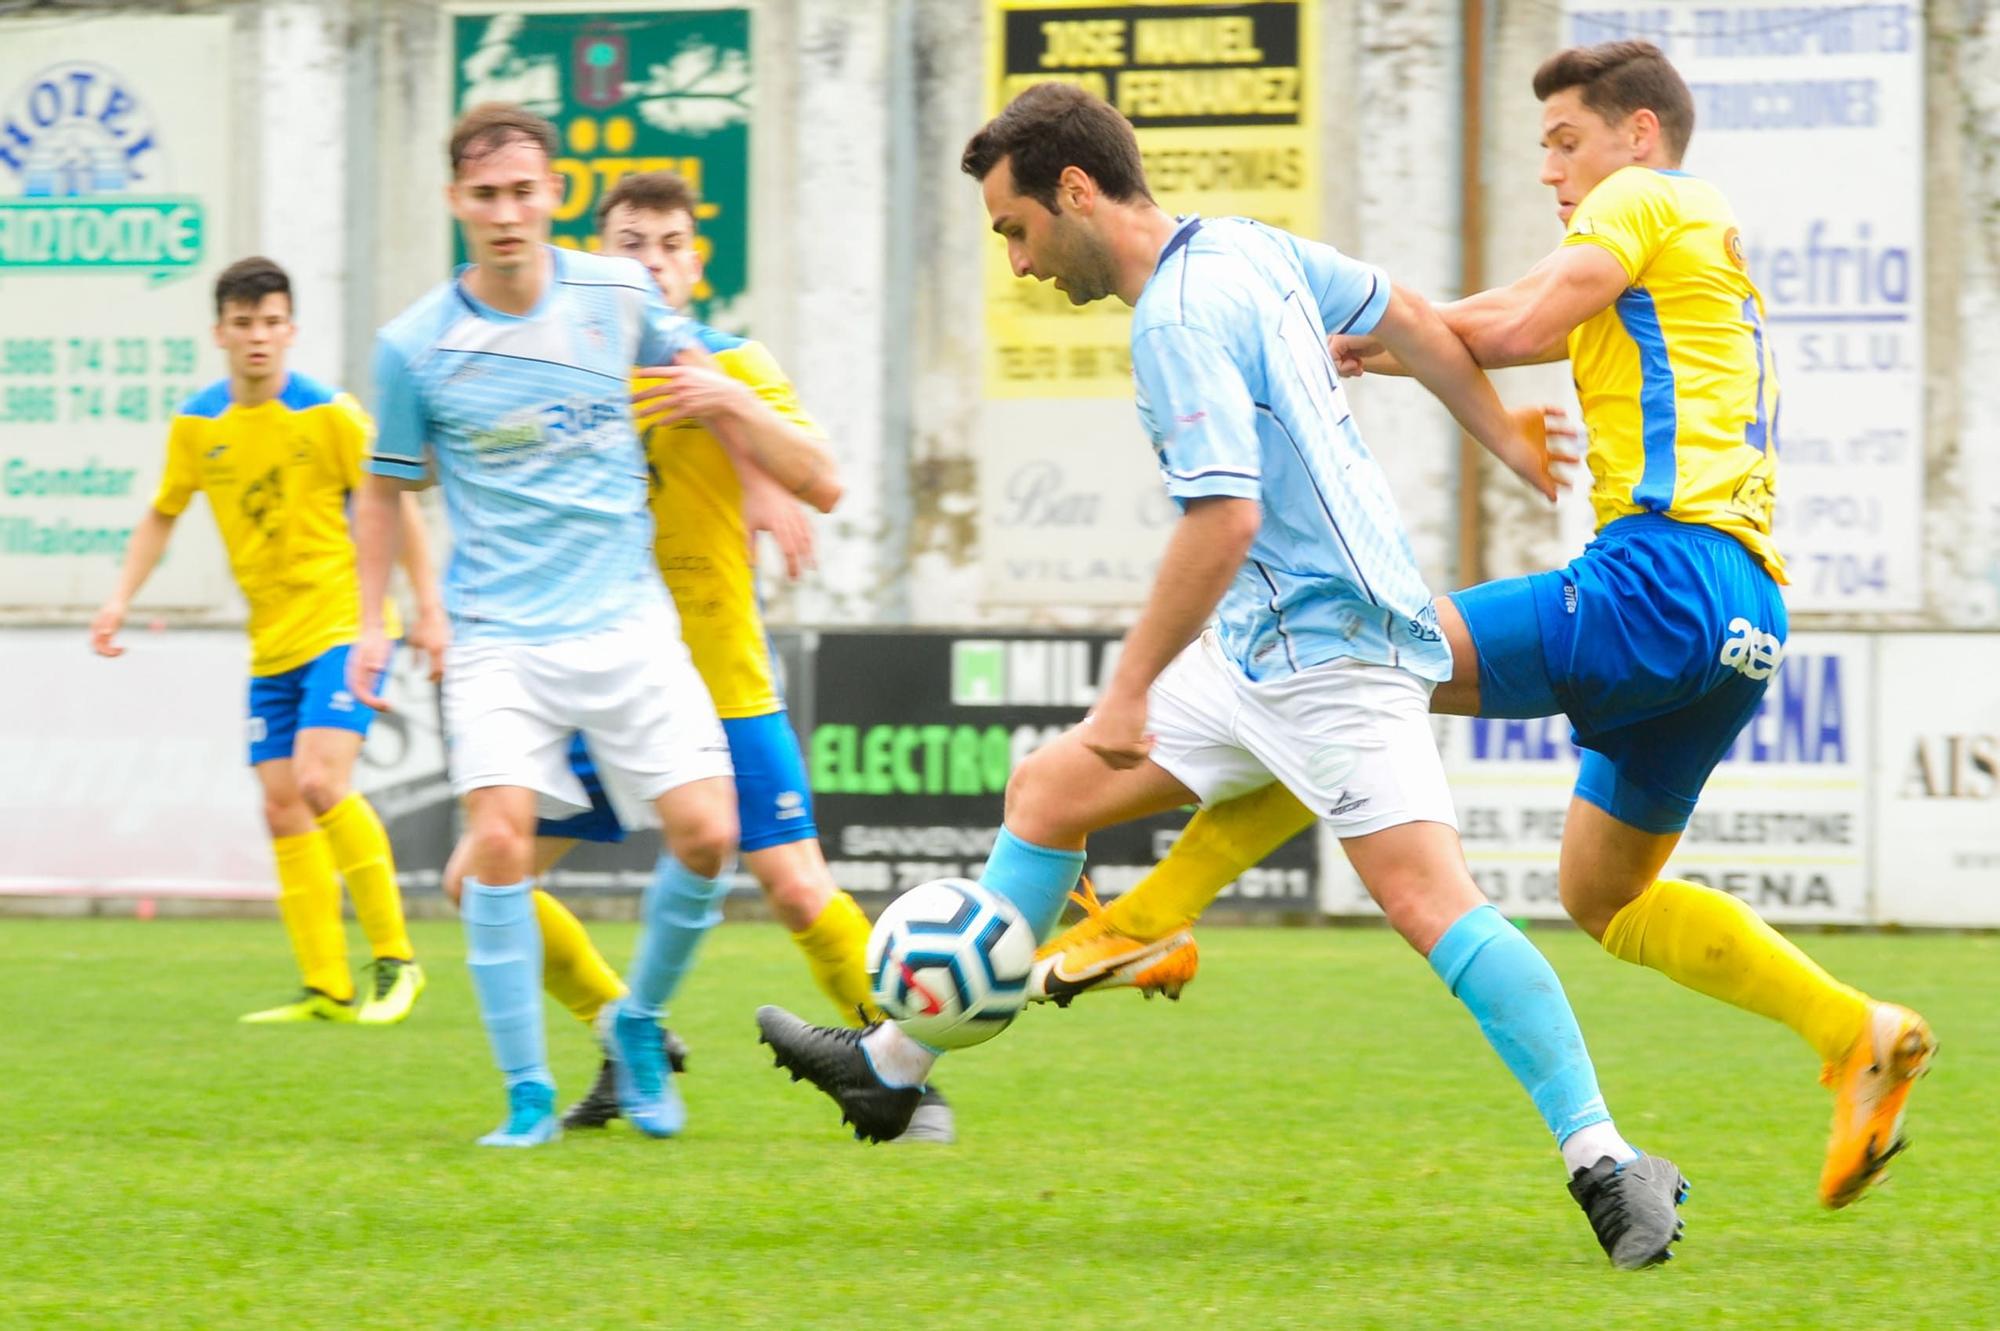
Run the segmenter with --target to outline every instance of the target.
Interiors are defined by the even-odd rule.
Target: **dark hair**
[[[1074,165],[1090,176],[1107,197],[1123,202],[1142,198],[1152,201],[1135,135],[1130,123],[1104,100],[1072,84],[1045,81],[1025,89],[968,141],[961,158],[961,170],[982,182],[1002,159],[1010,159],[1016,192],[1035,199],[1052,212],[1059,211],[1056,186],[1063,170]]]
[[[595,225],[601,230],[613,209],[626,204],[639,210],[667,213],[684,210],[693,218],[699,201],[693,188],[685,178],[671,171],[659,170],[627,174],[598,203],[595,213]]]
[[[1694,104],[1687,83],[1654,43],[1642,40],[1623,40],[1561,50],[1544,61],[1533,76],[1533,90],[1538,101],[1570,88],[1581,88],[1583,104],[1613,124],[1641,109],[1652,110],[1658,119],[1673,159],[1678,162],[1686,152],[1695,124]]]
[[[256,307],[270,294],[284,294],[289,308],[293,302],[291,283],[286,272],[275,261],[259,256],[253,256],[236,261],[223,270],[216,279],[214,293],[217,317],[221,319],[226,304],[243,303]]]
[[[459,118],[450,137],[448,149],[454,178],[465,162],[478,158],[516,142],[528,142],[538,145],[551,161],[557,153],[558,137],[554,125],[547,119],[516,104],[497,102],[485,102],[472,107]]]

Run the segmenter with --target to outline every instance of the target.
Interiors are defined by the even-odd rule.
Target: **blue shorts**
[[[1484,584],[1449,597],[1465,621],[1479,657],[1480,715],[1502,719],[1566,715],[1583,754],[1575,793],[1629,825],[1660,834],[1684,830],[1704,783],[1761,704],[1789,628],[1780,588],[1750,552],[1727,533],[1643,513],[1609,523],[1578,558],[1563,569]]]
[[[365,736],[374,720],[375,711],[356,700],[345,684],[349,644],[333,647],[306,664],[280,674],[251,677],[248,698],[249,763],[254,766],[267,761],[292,757],[296,733],[302,729],[318,728],[343,729]],[[386,666],[375,686],[379,690],[388,673]]]
[[[818,837],[802,752],[785,711],[755,717],[722,719],[735,772],[740,828],[740,849],[746,853]],[[563,819],[538,821],[537,835],[610,843],[621,842],[626,835],[600,783],[581,734],[573,738],[570,762],[592,803],[588,811]]]

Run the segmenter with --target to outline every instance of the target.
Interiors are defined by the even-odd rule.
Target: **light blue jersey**
[[[378,334],[375,378],[379,434],[368,467],[375,474],[420,481],[431,463],[444,490],[454,543],[445,580],[445,603],[461,640],[545,642],[606,628],[649,602],[667,598],[653,559],[645,458],[631,419],[631,368],[666,363],[698,340],[698,326],[669,310],[647,272],[637,262],[550,247],[554,263],[551,285],[533,313],[517,317],[494,310],[472,298],[456,275],[415,303]]]
[[[1174,502],[1221,496],[1259,500],[1263,522],[1247,559],[1217,608],[1222,647],[1251,680],[1275,679],[1336,658],[1396,666],[1435,682],[1450,678],[1451,659],[1383,473],[1364,444],[1326,347],[1328,333],[1367,334],[1387,307],[1391,287],[1384,273],[1330,248],[1244,218],[1186,219],[1171,239],[1135,307],[1130,338],[1139,412]]]

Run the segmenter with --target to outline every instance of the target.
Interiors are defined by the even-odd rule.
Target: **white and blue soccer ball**
[[[967,878],[945,878],[917,885],[892,902],[874,924],[865,956],[875,1003],[917,1040],[936,1049],[964,1048],[988,1040],[1005,1028],[1023,1008],[1037,944],[1032,929],[1012,903]]]

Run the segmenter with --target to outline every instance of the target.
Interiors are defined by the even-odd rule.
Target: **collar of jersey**
[[[487,305],[471,295],[464,285],[464,276],[473,265],[469,263],[455,267],[453,281],[454,291],[462,302],[478,317],[501,323],[525,322],[536,319],[545,312],[563,276],[563,256],[561,247],[545,244],[544,248],[552,254],[552,269],[548,286],[534,308],[524,315],[516,315],[501,311]]]
[[[1177,220],[1181,223],[1163,249],[1155,268],[1156,274],[1179,249],[1184,247],[1201,228],[1202,220],[1198,214],[1190,214]]]

